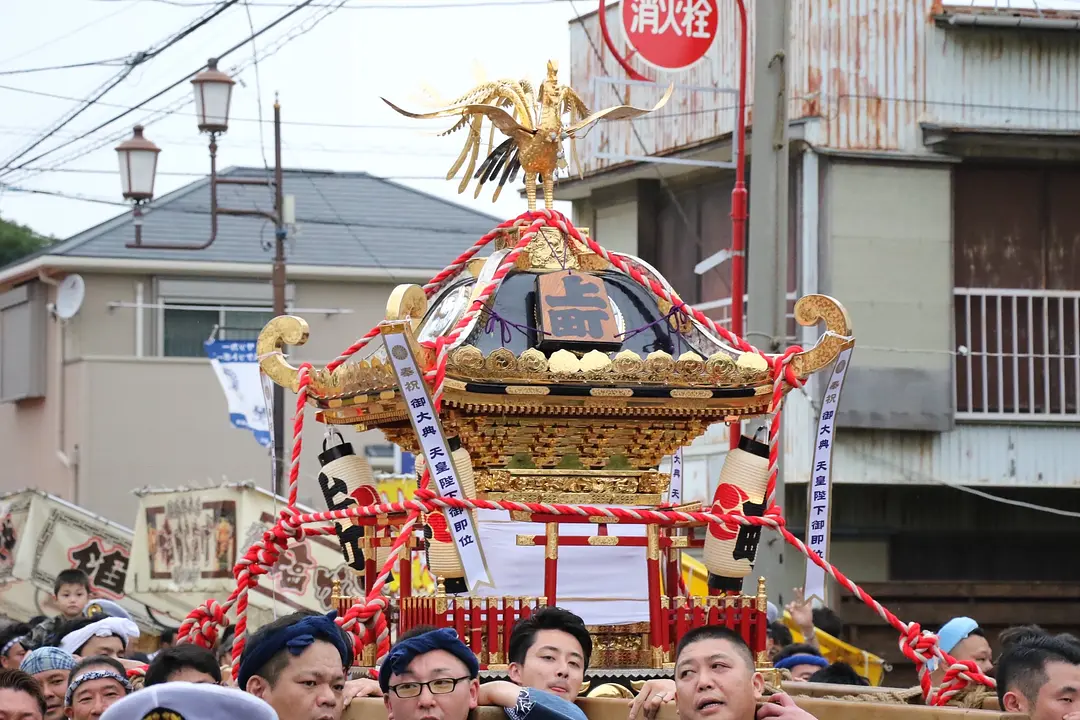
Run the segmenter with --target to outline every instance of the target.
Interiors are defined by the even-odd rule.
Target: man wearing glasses
[[[504,707],[510,720],[586,720],[583,712],[571,703],[548,693],[529,688],[521,688],[509,682],[490,682],[480,688],[478,660],[452,629],[417,627],[400,638],[380,668],[379,680],[389,720],[466,720],[469,712],[481,702]]]
[[[267,702],[283,720],[341,720],[343,709],[354,696],[377,693],[369,680],[346,681],[346,671],[353,663],[353,649],[345,634],[335,623],[335,613],[321,615],[303,611],[283,617],[262,627],[248,639],[240,660],[237,687]]]

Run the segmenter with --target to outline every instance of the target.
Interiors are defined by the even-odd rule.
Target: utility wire
[[[474,230],[462,227],[404,225],[397,223],[375,223],[346,221],[332,208],[339,220],[334,221],[315,218],[298,217],[295,222],[299,225],[311,225],[350,228],[365,228],[385,230],[409,230],[456,235],[473,234]],[[91,203],[125,208],[129,210],[131,206],[125,202],[89,196],[10,185],[0,185],[5,191],[49,196]],[[154,212],[206,216],[210,215],[210,207],[197,207],[179,208],[163,205],[156,208],[151,204],[144,213],[144,218],[149,218]],[[392,179],[372,175],[372,179],[379,180]]]
[[[541,6],[568,2],[572,0],[479,0],[475,2],[422,3],[366,4],[347,4],[340,6],[344,9],[361,10],[437,9],[442,8],[498,7]],[[212,3],[203,1],[187,2],[180,0],[148,0],[155,3],[181,7],[197,7],[211,5]],[[251,2],[252,7],[290,7],[291,3],[281,2]],[[334,7],[334,3],[323,3],[314,3],[311,7]],[[96,0],[100,2],[108,2],[113,3],[128,2],[133,0]]]
[[[682,204],[668,182],[658,164],[652,164],[660,184],[667,194],[690,236],[701,252],[706,250],[696,224],[692,223]],[[584,31],[590,46],[598,62],[604,67],[604,60],[603,55],[586,26],[574,0],[568,0],[576,17],[575,21],[579,23]],[[649,149],[640,134],[637,128],[631,119],[630,124],[631,131],[646,156],[650,154]],[[732,148],[738,147],[740,153],[744,153],[745,138],[735,138],[733,133]],[[620,105],[624,102],[614,85],[608,85]],[[601,12],[607,12],[605,7]],[[749,108],[749,103],[744,111]]]
[[[272,43],[258,54],[257,59],[261,61],[273,56],[295,39],[309,32],[336,10],[336,6],[330,5],[295,24]],[[105,137],[65,156],[48,167],[29,168],[19,181],[50,171],[87,155],[101,148],[111,144],[127,136],[126,130]],[[146,126],[178,112],[193,102],[193,97],[189,94],[175,100],[166,107],[153,111],[150,116],[146,116],[137,123]],[[244,61],[233,67],[230,74],[234,77],[238,75],[249,65],[251,61]]]
[[[54,38],[34,47],[11,56],[0,59],[0,64],[9,62],[26,56],[62,41],[99,24],[131,9],[145,0],[135,0],[130,4],[124,5],[115,11],[77,27],[73,30],[62,35]]]
[[[445,174],[440,175],[372,175],[372,178],[388,180],[446,181]],[[57,168],[51,172],[73,174],[104,175],[116,176],[118,172],[114,169],[80,168]],[[176,171],[156,171],[155,176],[163,177],[206,178],[207,173]],[[292,173],[296,172],[314,174],[334,173],[335,171],[327,169],[309,169],[285,168],[286,172]],[[59,193],[58,197],[68,197]],[[48,192],[53,195],[53,190]],[[77,197],[73,199],[82,199]]]
[[[72,69],[94,67],[102,67],[115,66],[127,62],[127,58],[112,58],[110,59],[71,64],[29,68],[14,70],[0,70],[0,76],[27,74]]]
[[[9,163],[5,165],[6,171],[2,173],[0,177],[6,177],[15,171],[20,170],[37,161],[61,149],[92,135],[102,129],[150,103],[189,80],[201,71],[205,66],[196,69],[143,101],[127,109],[72,139],[62,143],[26,161],[15,167],[10,167]],[[304,0],[247,38],[217,55],[218,59],[226,57],[275,27],[310,5],[314,0]],[[226,5],[231,6],[239,0],[228,0]]]
[[[417,131],[417,124],[402,124],[392,125],[357,123],[341,123],[306,121],[293,121],[283,120],[281,125],[288,125],[325,128],[354,129],[380,129]],[[657,115],[648,115],[634,119],[632,122],[656,122],[672,117],[688,117],[736,110],[738,105],[732,104]],[[54,99],[81,102],[80,98],[37,90],[0,84],[0,90],[15,92]],[[229,117],[230,123],[235,122],[255,123],[260,122],[271,124],[272,120],[255,118]],[[95,105],[117,109],[135,109],[130,105],[99,101]],[[193,112],[174,111],[167,111],[172,114],[195,117]],[[1080,113],[1078,110],[1062,110],[1046,109],[1047,112]],[[862,96],[846,95],[837,95],[841,99],[855,99]],[[1042,108],[1012,108],[1040,112]],[[161,109],[148,108],[150,112],[167,112]],[[912,100],[904,99],[903,102],[925,102],[921,100]],[[615,120],[607,122],[631,122],[627,120]],[[887,98],[876,97],[872,99],[883,101]],[[793,95],[793,101],[800,98]],[[815,97],[823,97],[818,92]],[[924,101],[928,104],[935,104],[930,101]],[[260,55],[260,60],[266,58]],[[996,109],[1010,109],[994,107]]]
[[[139,66],[147,62],[209,23],[239,0],[226,0],[166,40],[132,57],[120,72],[96,90],[91,97],[82,101],[80,106],[59,120],[36,140],[4,161],[0,170],[12,170],[12,165],[44,142],[88,109],[103,96],[122,82]],[[29,163],[55,150],[55,148],[13,169],[19,169]]]

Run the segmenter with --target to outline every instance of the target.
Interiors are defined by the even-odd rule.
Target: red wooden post
[[[463,642],[467,642],[467,638],[465,630],[465,616],[460,597],[455,597],[453,601],[453,626],[458,636]]]
[[[368,539],[364,542],[365,562],[365,593],[373,587],[377,578],[379,569],[376,565],[376,545],[373,539]]]
[[[513,626],[517,620],[517,614],[515,608],[516,599],[510,596],[503,597],[502,622],[501,626],[502,640],[502,656],[505,662],[509,663],[509,646],[510,636]]]
[[[740,626],[739,631],[745,641],[749,647],[753,647],[753,638],[751,622],[751,608],[752,598],[746,596],[742,596],[739,601],[741,606],[740,609]]]
[[[412,554],[411,549],[405,549],[399,559],[399,597],[408,597],[412,595]]]
[[[646,526],[646,533],[647,543],[646,548],[647,576],[648,580],[651,658],[653,667],[662,666],[662,638],[660,625],[663,621],[660,600],[661,595],[660,582],[659,551],[659,530],[657,524],[651,523]]]
[[[689,608],[687,606],[688,598],[680,596],[676,599],[675,614],[675,635],[673,641],[676,646],[689,629],[688,626]]]
[[[482,657],[483,652],[482,631],[483,627],[482,610],[483,599],[475,597],[471,599],[471,606],[469,610],[468,624],[470,629],[469,645],[473,652],[478,658]]]
[[[558,523],[548,521],[545,525],[545,567],[544,590],[547,606],[556,606],[558,555]]]
[[[499,657],[500,645],[498,639],[498,624],[497,620],[498,610],[498,598],[487,597],[485,603],[486,634],[487,638],[484,658],[486,665],[497,664],[500,662]]]

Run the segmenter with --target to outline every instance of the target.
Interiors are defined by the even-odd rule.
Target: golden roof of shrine
[[[672,310],[672,305],[556,229],[544,228],[523,251],[501,285],[448,350],[443,407],[472,416],[483,415],[692,418],[709,423],[736,416],[760,414],[767,409],[773,389],[767,361],[758,354],[738,351],[703,324]],[[351,424],[367,429],[406,422],[408,418],[384,347],[378,338],[335,371],[313,370],[308,399],[319,410],[318,419],[329,424]],[[418,285],[398,285],[387,302],[386,320],[410,320],[418,363],[430,368],[436,357],[422,344],[450,335],[518,239],[516,227],[500,236],[490,257],[475,260],[430,301]],[[851,340],[851,326],[845,310],[834,298],[811,294],[796,302],[795,319],[805,327],[824,322],[826,331],[815,346],[794,356],[791,367],[801,380],[830,365]],[[286,345],[301,345],[307,340],[308,326],[300,317],[284,316],[273,319],[260,334],[258,348],[263,370],[277,383],[297,391],[298,371],[278,352]],[[622,255],[641,272],[673,293],[665,278],[640,259]],[[599,320],[591,337],[581,318],[596,312]],[[548,321],[558,315],[572,320],[557,327]]]

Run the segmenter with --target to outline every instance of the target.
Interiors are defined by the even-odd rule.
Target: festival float
[[[297,395],[287,503],[274,523],[232,568],[236,587],[225,602],[208,601],[193,611],[179,631],[185,640],[210,645],[222,625],[235,617],[234,662],[242,653],[258,581],[295,545],[335,535],[360,593],[334,587],[339,625],[354,637],[358,670],[377,668],[397,634],[419,624],[453,628],[475,651],[488,678],[506,667],[511,627],[541,606],[561,605],[582,614],[595,638],[590,678],[642,679],[671,675],[674,648],[688,629],[718,623],[739,632],[777,685],[766,651],[767,588],[751,573],[762,528],[778,534],[899,631],[901,649],[919,668],[921,697],[927,705],[944,705],[970,684],[994,685],[970,663],[960,663],[941,651],[934,635],[899,619],[788,531],[775,498],[778,441],[784,397],[855,344],[848,316],[838,300],[818,294],[800,298],[794,316],[802,326],[824,325],[816,345],[766,354],[685,303],[659,272],[637,257],[609,251],[552,207],[555,173],[567,166],[563,144],[598,121],[640,117],[664,105],[672,89],[650,110],[621,105],[592,113],[573,89],[558,83],[557,66],[549,62],[546,79],[536,90],[526,81],[500,80],[475,88],[441,110],[417,114],[386,103],[408,118],[453,118],[449,132],[465,130],[465,146],[447,177],[465,168],[459,191],[492,183],[496,193],[523,173],[528,210],[492,229],[425,285],[398,285],[388,297],[384,318],[324,368],[288,363],[285,348],[306,343],[309,325],[299,316],[275,317],[260,334],[257,351],[264,374]],[[711,506],[664,503],[671,477],[659,469],[662,460],[721,422],[740,434],[743,420],[765,419],[766,436],[742,437],[725,462]],[[348,429],[379,432],[417,458],[417,487],[411,500],[382,502],[370,467],[344,435]],[[689,594],[680,588],[679,552],[701,547],[708,572],[707,593]],[[304,512],[296,505],[301,461],[316,462],[326,512]],[[819,717],[862,717],[869,705],[801,697]],[[307,412],[327,427],[327,438],[308,460],[301,443]],[[413,593],[413,559],[421,555],[438,582],[433,594]],[[585,699],[591,720],[625,715],[625,700]],[[934,689],[925,663],[934,658],[948,668],[944,683]],[[485,118],[492,126],[488,154],[479,162]],[[928,712],[927,717],[952,717],[948,708],[885,708]],[[386,589],[392,577],[399,581],[398,593]],[[360,713],[382,706],[358,702]],[[507,138],[496,145],[495,128]],[[545,205],[537,210],[538,187]]]

